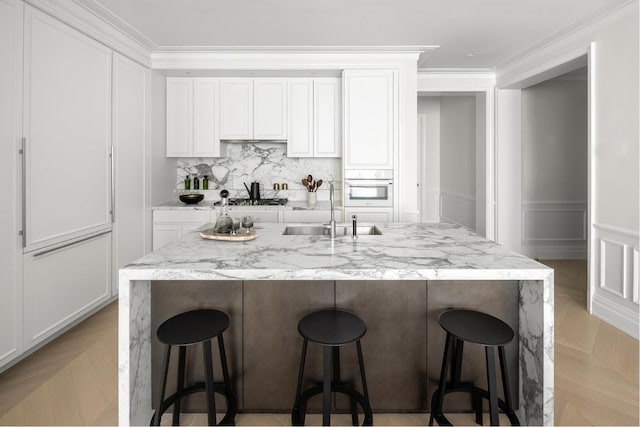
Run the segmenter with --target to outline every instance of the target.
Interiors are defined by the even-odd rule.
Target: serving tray
[[[233,235],[226,233],[218,233],[213,230],[215,229],[206,229],[208,230],[201,231],[200,234],[202,238],[211,240],[234,241],[249,241],[255,239],[257,236],[255,229],[252,230],[247,234],[244,229],[239,230],[237,235]]]

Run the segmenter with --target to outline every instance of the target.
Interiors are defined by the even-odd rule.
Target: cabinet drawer
[[[284,211],[283,216],[285,223],[322,223],[329,222],[331,215],[330,210],[294,210],[290,211]],[[336,222],[342,222],[342,212],[336,209],[335,214],[335,218]]]
[[[191,210],[153,210],[153,223],[171,223],[173,222],[180,223],[190,222],[205,223],[211,222],[211,209],[195,209]]]

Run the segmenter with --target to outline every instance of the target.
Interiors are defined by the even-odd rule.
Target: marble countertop
[[[202,239],[197,231],[188,233],[179,241],[171,243],[120,269],[121,280],[270,280],[508,280],[544,280],[552,278],[553,270],[531,259],[511,251],[460,226],[442,223],[420,224],[394,224],[380,225],[383,235],[362,235],[355,241],[349,236],[339,236],[333,241],[326,236],[307,236],[281,235],[287,224],[264,224],[257,227],[257,239],[245,242],[214,241]]]
[[[271,206],[267,205],[261,206],[230,206],[230,208],[240,208],[272,210],[330,210],[330,201],[318,201],[316,206],[313,209],[308,206],[306,201],[289,201],[285,206]],[[206,199],[196,204],[186,204],[178,200],[172,201],[154,206],[151,210],[209,210],[220,206],[213,206],[214,201],[206,200]],[[342,206],[336,206],[336,210],[341,210]]]

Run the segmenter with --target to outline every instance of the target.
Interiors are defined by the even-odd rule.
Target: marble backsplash
[[[300,180],[310,174],[316,179],[323,179],[323,184],[318,190],[318,200],[329,200],[329,182],[334,181],[336,199],[341,200],[342,176],[342,160],[338,158],[289,158],[286,154],[286,144],[278,143],[225,143],[226,156],[219,158],[181,158],[177,160],[176,192],[184,191],[184,180],[187,174],[191,179],[197,175],[200,180],[200,188],[202,188],[202,179],[206,174],[209,179],[209,191],[201,191],[207,199],[215,200],[219,198],[219,191],[226,188],[230,193],[230,197],[249,197],[243,183],[249,186],[252,181],[258,181],[261,185],[261,198],[285,197],[291,200],[306,200],[307,192]],[[273,183],[288,183],[289,190],[273,191]]]

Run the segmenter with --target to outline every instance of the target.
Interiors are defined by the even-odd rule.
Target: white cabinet
[[[118,54],[114,54],[113,69],[113,98],[112,127],[113,153],[115,165],[115,203],[114,207],[112,294],[118,294],[118,269],[144,255],[146,251],[145,242],[146,218],[145,188],[146,184],[145,169],[146,124],[145,105],[147,94],[148,71],[136,63]]]
[[[283,223],[328,223],[331,217],[330,210],[319,210],[315,209],[313,210],[288,210],[283,212]],[[343,220],[342,210],[334,210],[335,218],[336,222],[342,222]]]
[[[247,78],[225,78],[220,80],[220,139],[226,140],[253,139],[253,126],[254,122],[253,113],[253,79]]]
[[[347,70],[343,71],[344,119],[344,169],[394,169],[393,154],[398,138],[397,113],[397,79],[395,70]]]
[[[273,78],[257,78],[253,80],[253,135],[254,139],[277,140],[282,140],[287,138],[287,79]]]
[[[111,234],[107,233],[83,240],[51,250],[45,249],[24,255],[24,340],[26,348],[34,346],[108,299],[111,295]]]
[[[165,209],[155,209],[153,212],[153,250],[156,250],[169,243],[179,240],[183,235],[200,227],[207,223],[215,222],[215,214],[213,209],[181,209],[177,210]]]
[[[341,157],[342,153],[342,145],[341,106],[342,102],[341,93],[341,78],[316,78],[314,84],[314,157]]]
[[[393,222],[393,208],[371,208],[363,207],[361,208],[344,208],[344,215],[346,220],[351,222],[351,216],[355,214],[357,217],[358,222],[374,223],[379,224],[389,223]]]
[[[167,81],[166,118],[167,157],[220,157],[219,116],[218,112],[220,99],[218,79],[170,77]]]
[[[287,157],[340,157],[342,152],[341,133],[341,78],[319,78],[315,79],[301,78],[289,80],[289,134],[287,146]]]
[[[111,228],[110,202],[111,180],[109,152],[111,144],[111,88],[112,54],[111,50],[70,27],[30,6],[25,6],[24,51],[24,65],[25,69],[23,118],[26,141],[26,183],[26,251],[32,251],[76,237]],[[71,202],[70,194],[82,196],[76,203]]]
[[[0,335],[0,367],[19,355],[22,350],[22,273],[21,269],[22,257],[22,240],[18,234],[21,227],[21,216],[20,159],[16,155],[21,139],[22,117],[20,113],[22,109],[22,26],[23,2],[18,0],[0,0],[0,57],[2,61],[0,68],[0,130],[0,179],[5,189],[5,200],[0,205]]]
[[[238,219],[242,219],[242,217],[249,216],[253,217],[254,223],[257,227],[261,223],[276,223],[281,222],[279,216],[279,210],[275,209],[263,209],[256,207],[245,208],[241,207],[235,207],[231,206],[229,209],[229,215],[234,218]]]

